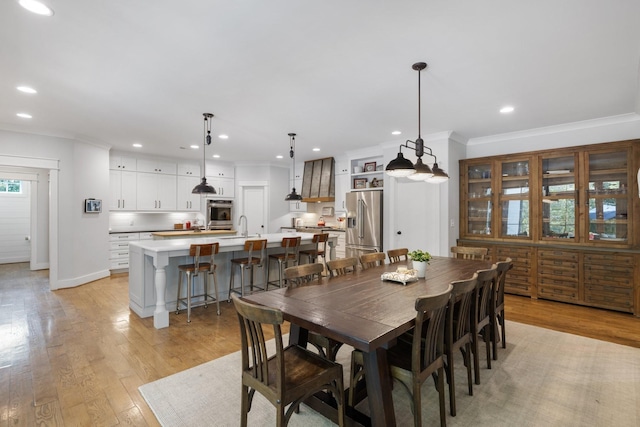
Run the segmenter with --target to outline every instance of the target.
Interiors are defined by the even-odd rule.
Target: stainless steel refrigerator
[[[350,192],[346,194],[347,221],[346,236],[346,257],[359,257],[361,254],[379,251],[383,251],[382,231],[383,225],[383,204],[382,191],[363,191],[359,192]]]

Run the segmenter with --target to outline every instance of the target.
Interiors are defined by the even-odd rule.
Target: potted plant
[[[426,267],[428,263],[431,259],[431,255],[427,252],[420,250],[415,250],[408,253],[408,257],[412,260],[413,267],[417,272],[417,276],[420,278],[424,278],[426,274]]]

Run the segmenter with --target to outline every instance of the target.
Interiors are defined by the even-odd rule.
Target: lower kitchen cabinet
[[[133,241],[146,240],[153,240],[152,232],[134,232],[130,233],[112,233],[109,235],[110,247],[110,271],[128,270],[129,266],[129,243]]]

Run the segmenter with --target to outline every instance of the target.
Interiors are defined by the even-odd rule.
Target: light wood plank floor
[[[0,265],[0,427],[19,426],[66,426],[159,425],[137,389],[141,385],[239,350],[239,333],[236,316],[231,304],[222,302],[222,316],[216,316],[214,307],[193,309],[191,324],[186,324],[186,314],[171,314],[171,328],[154,330],[152,318],[142,319],[128,310],[128,275],[116,276],[71,289],[49,292],[48,271],[30,272],[27,264]],[[640,347],[640,320],[630,315],[514,296],[506,296],[507,319],[633,346]]]

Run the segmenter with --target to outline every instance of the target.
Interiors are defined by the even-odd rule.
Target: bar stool
[[[282,239],[281,246],[286,249],[284,253],[269,254],[269,267],[271,266],[271,262],[273,261],[277,262],[278,274],[278,281],[267,281],[267,290],[269,284],[276,285],[281,288],[283,287],[284,269],[288,267],[297,265],[298,261],[301,237],[286,237]],[[288,264],[292,262],[292,265]]]
[[[215,300],[217,307],[217,315],[220,315],[220,310],[216,270],[215,257],[219,250],[219,243],[213,243],[211,244],[191,244],[189,252],[189,256],[193,257],[193,263],[180,265],[178,266],[179,274],[176,310],[176,314],[179,314],[181,303],[185,305],[187,309],[187,322],[190,323],[191,308],[201,306],[208,307],[208,298],[211,298],[211,302]],[[204,294],[192,295],[193,291],[193,278],[198,277],[200,272],[206,273],[203,280]],[[209,275],[213,275],[215,298],[208,293],[208,279]],[[187,288],[186,297],[181,297],[182,277],[186,274],[187,282]],[[191,304],[192,298],[203,298],[203,300],[196,305]],[[208,262],[201,262],[202,257],[210,257]]]
[[[228,300],[230,303],[231,299],[231,292],[235,292],[244,297],[244,289],[245,285],[244,274],[245,270],[249,270],[250,276],[250,290],[253,291],[254,285],[254,267],[261,267],[264,271],[264,282],[266,287],[268,276],[268,269],[266,263],[266,255],[267,239],[261,239],[259,240],[246,240],[244,246],[244,251],[248,252],[248,256],[231,260],[230,282]],[[234,289],[234,266],[236,266],[240,269],[241,277],[241,283],[240,290]],[[259,257],[253,256],[259,252]],[[259,288],[257,289],[264,290],[264,288]]]
[[[299,259],[300,257],[300,264],[302,256],[306,256],[310,263],[316,263],[318,256],[323,256],[323,263],[326,268],[326,264],[327,242],[330,234],[324,233],[314,234],[312,242],[315,246],[315,249],[300,250]]]

